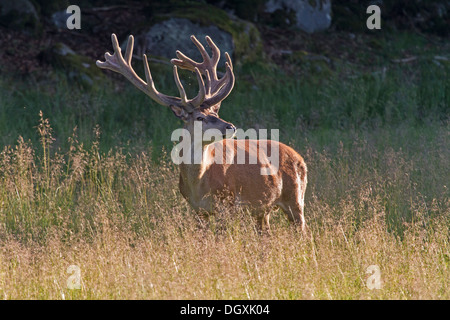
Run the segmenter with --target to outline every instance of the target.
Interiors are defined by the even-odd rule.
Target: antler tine
[[[144,61],[144,67],[147,83],[142,80],[135,72],[131,63],[134,44],[134,38],[131,34],[129,37],[125,54],[125,60],[122,54],[116,35],[113,33],[111,37],[114,53],[112,56],[109,52],[105,53],[105,61],[97,60],[96,65],[103,69],[108,69],[121,74],[124,76],[139,89],[149,96],[158,103],[165,106],[176,105],[181,105],[181,100],[177,97],[168,96],[161,93],[156,90],[150,71],[146,55],[143,55]]]
[[[234,74],[232,70],[232,66],[227,62],[226,65],[226,73],[224,77],[220,80],[227,79],[223,81],[223,85],[217,90],[211,98],[209,98],[207,102],[209,106],[213,106],[220,103],[230,94],[234,86],[235,79]]]
[[[208,70],[204,71],[206,72],[205,76],[206,80],[206,93],[209,97],[211,94],[211,80],[210,75]]]
[[[200,63],[194,61],[179,51],[175,51],[178,59],[172,59],[171,62],[176,65],[182,67],[180,68],[191,70],[189,71],[194,71],[195,67],[196,67],[200,70],[202,74],[206,76],[206,70],[208,70],[213,81],[217,81],[217,72],[216,70],[218,62],[220,58],[220,51],[217,46],[213,43],[211,39],[207,36],[207,41],[210,46],[212,50],[212,57],[209,56],[204,47],[197,39],[193,34],[190,38],[198,49],[204,61]]]
[[[220,51],[216,44],[215,44],[209,36],[206,36],[205,38],[212,51],[212,56],[210,60],[210,63],[211,67],[215,72],[215,81],[217,78],[217,74],[216,70],[218,63],[220,59]]]
[[[187,70],[194,71],[195,69],[195,67],[200,67],[201,63],[198,63],[194,61],[188,57],[178,50],[176,52],[178,59],[173,58],[172,60],[171,58],[171,63],[180,67]]]
[[[127,46],[125,54],[125,59],[124,59],[127,64],[131,66],[132,55],[134,46],[134,38],[131,34],[127,43]],[[121,54],[121,52],[117,39],[117,37],[113,33],[115,44],[117,45],[119,53]],[[116,48],[115,49],[116,51]]]
[[[229,77],[228,73],[224,73],[226,74],[219,80],[218,81],[216,87],[216,92],[221,89],[223,85],[225,85],[226,82],[229,81]],[[225,52],[225,56],[227,61],[226,64],[228,63],[228,64],[230,68],[232,74],[233,72],[233,65],[230,57],[228,53],[229,52]]]
[[[202,75],[199,69],[197,68],[195,68],[195,73],[196,71],[197,78],[199,85],[199,92],[197,96],[195,98],[191,99],[191,104],[196,107],[199,107],[204,101],[206,97],[206,92],[207,88],[205,88],[205,84],[203,80]]]
[[[228,53],[229,52],[225,52],[226,59],[231,69],[232,72],[233,70],[233,66],[232,61]]]
[[[186,93],[182,84],[179,78],[178,72],[177,70],[177,66],[175,66],[173,67],[174,79],[175,81],[180,94],[181,101],[184,107],[188,106],[188,102],[187,98]]]
[[[111,71],[120,72],[121,66],[125,64],[125,60],[123,59],[116,35],[112,33],[111,39],[114,50],[114,54],[112,55],[108,52],[105,53],[105,61],[103,62],[99,60],[96,61],[96,65],[101,68],[106,69],[113,70]],[[127,47],[126,57],[128,58],[128,52],[130,49],[133,50],[133,46],[134,38],[130,35]]]
[[[191,41],[195,44],[199,51],[203,59],[204,60],[202,64],[209,63],[210,63],[212,59],[211,58],[207,52],[204,47],[198,39],[193,35],[190,36]]]
[[[188,100],[186,94],[185,90],[180,80],[178,73],[177,66],[174,66],[173,70],[174,74],[174,78],[181,97],[181,102],[187,111],[192,112],[194,108],[198,107],[204,102],[206,93],[205,86],[202,76],[198,68],[194,68],[196,73],[199,86],[199,93],[195,98]]]
[[[197,38],[192,34],[191,39],[198,49],[203,59],[201,63],[196,62],[185,55],[181,52],[177,50],[176,54],[178,59],[172,59],[171,62],[175,65],[187,70],[194,71],[197,67],[203,76],[205,76],[206,96],[204,103],[204,108],[217,104],[224,99],[231,91],[234,85],[233,66],[229,54],[225,52],[226,60],[227,60],[226,65],[227,70],[225,74],[222,78],[218,79],[217,74],[217,67],[220,57],[220,51],[216,44],[212,40],[208,35],[205,38],[212,51],[212,55],[210,57],[204,47]]]

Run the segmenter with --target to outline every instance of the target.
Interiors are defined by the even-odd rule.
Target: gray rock
[[[53,48],[54,53],[60,56],[75,55],[76,55],[75,51],[74,51],[68,46],[63,43],[57,43]]]
[[[278,10],[293,11],[295,14],[296,19],[295,26],[306,32],[311,33],[327,29],[331,23],[331,0],[268,0],[265,5],[265,11],[269,13],[273,13]]]
[[[59,42],[54,44],[43,52],[43,59],[55,68],[64,72],[70,81],[75,81],[87,88],[92,88],[96,86],[104,76],[100,69],[96,67],[93,60],[76,52],[64,43]]]
[[[0,1],[0,23],[5,26],[10,27],[21,30],[22,29],[36,29],[40,27],[39,16],[34,6],[31,1],[25,0],[12,0],[10,1]]]
[[[62,10],[56,12],[51,15],[51,20],[55,27],[60,30],[65,29],[67,29],[67,24],[66,26],[67,20],[71,15],[71,14],[66,12],[66,10]]]
[[[219,62],[219,68],[224,67],[225,61],[224,52],[228,52],[232,57],[234,47],[232,35],[224,31],[213,25],[205,26],[189,21],[191,20],[180,18],[171,18],[160,23],[153,25],[148,31],[141,35],[136,37],[136,54],[141,57],[144,52],[148,57],[159,56],[169,58],[176,58],[176,50],[180,51],[195,61],[200,62],[202,61],[201,55],[195,45],[190,39],[190,36],[193,35],[203,44],[209,54],[211,53],[205,39],[206,35],[210,36],[219,48],[221,52],[221,58]],[[122,47],[126,47],[126,42]]]

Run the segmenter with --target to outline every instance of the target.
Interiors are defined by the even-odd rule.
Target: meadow
[[[304,235],[280,212],[274,210],[271,234],[260,234],[252,217],[244,210],[220,212],[206,224],[200,221],[178,191],[178,167],[170,161],[171,132],[182,125],[169,110],[157,105],[123,80],[105,82],[92,89],[81,87],[59,74],[41,78],[14,79],[4,76],[0,81],[0,291],[1,299],[450,299],[450,219],[449,176],[450,160],[449,119],[450,93],[449,64],[432,58],[441,51],[422,51],[420,58],[412,63],[393,63],[388,60],[378,61],[369,68],[359,68],[341,61],[327,75],[310,73],[286,76],[271,66],[244,66],[236,71],[237,82],[234,91],[222,104],[221,117],[244,129],[255,128],[280,129],[280,140],[294,147],[308,163],[308,187],[305,200],[305,215],[310,234]],[[177,94],[169,68],[162,67],[157,80],[158,90],[170,94]],[[371,288],[369,266],[379,267],[380,288]],[[71,289],[67,282],[74,277],[72,265],[79,269],[80,289]],[[423,40],[419,36],[410,47],[420,51]],[[186,85],[195,84],[195,76],[189,75]],[[389,45],[400,46],[398,39]]]

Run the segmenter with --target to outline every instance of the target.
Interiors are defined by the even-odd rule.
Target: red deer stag
[[[120,73],[138,88],[159,104],[170,108],[176,116],[184,121],[184,128],[192,137],[196,132],[195,128],[201,128],[200,161],[185,161],[180,164],[180,173],[179,188],[183,196],[197,212],[213,213],[215,204],[214,196],[226,194],[230,196],[234,203],[248,207],[256,214],[261,228],[265,225],[270,229],[269,222],[270,212],[273,207],[278,206],[287,214],[289,220],[299,224],[304,232],[306,228],[304,213],[304,199],[307,182],[307,167],[302,157],[289,146],[274,140],[240,139],[232,139],[236,131],[234,125],[220,118],[218,114],[222,102],[232,91],[235,80],[230,56],[226,53],[226,73],[218,79],[217,67],[221,52],[208,35],[205,39],[212,51],[211,57],[201,43],[192,35],[191,39],[203,56],[203,61],[199,64],[178,51],[176,53],[178,59],[172,59],[174,78],[181,97],[168,96],[157,91],[149,68],[147,57],[143,55],[146,83],[134,71],[131,64],[134,40],[133,35],[129,37],[124,58],[116,36],[112,34],[113,55],[106,53],[104,62],[98,60],[96,66]],[[188,99],[178,74],[177,67],[195,72],[199,86],[199,92],[194,98]],[[211,128],[221,133],[220,139],[206,139],[204,135]],[[278,160],[277,167],[270,165],[269,152],[278,152]],[[195,136],[190,150],[197,149]],[[236,157],[244,155],[246,162]],[[191,159],[196,157],[192,151]],[[263,173],[264,169],[271,171]],[[247,161],[252,158],[256,161]]]

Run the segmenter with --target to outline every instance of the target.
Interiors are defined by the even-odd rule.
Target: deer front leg
[[[259,233],[267,232],[270,236],[271,235],[270,222],[269,224],[270,216],[270,210],[263,210],[265,211],[261,212],[260,213],[257,217],[257,228]]]

